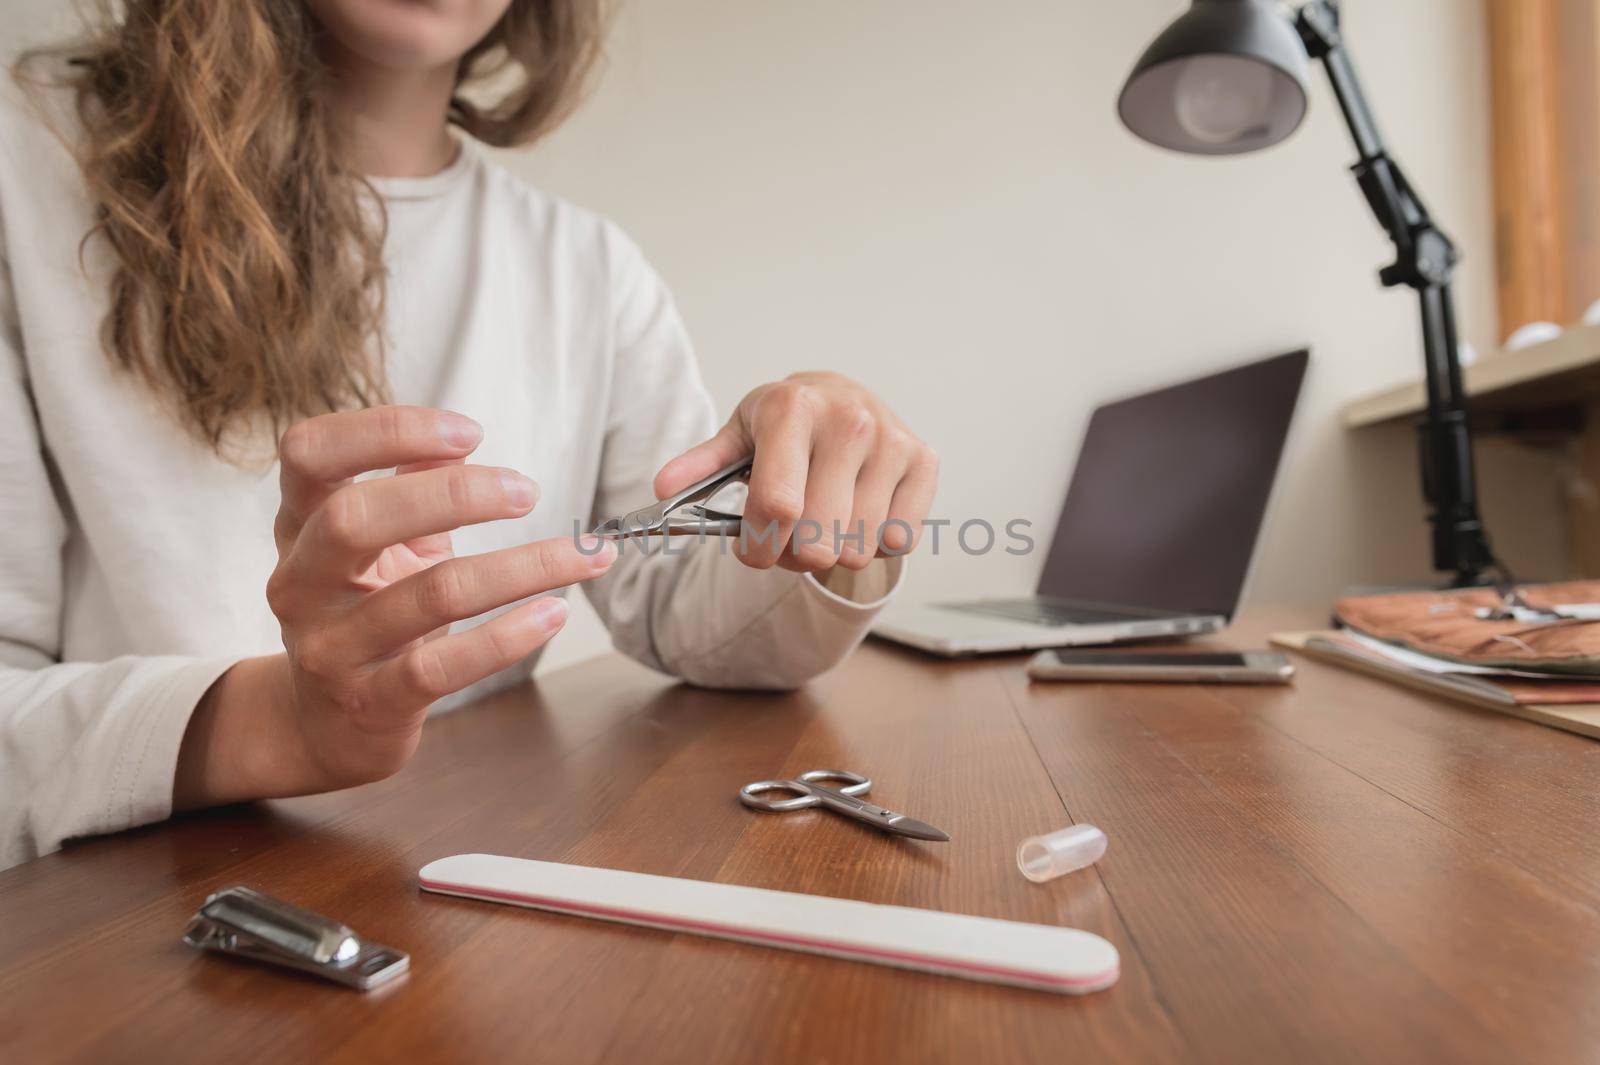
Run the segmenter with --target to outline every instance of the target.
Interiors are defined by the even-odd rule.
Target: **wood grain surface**
[[[1526,323],[1543,320],[1566,326],[1579,321],[1588,305],[1600,296],[1600,204],[1593,193],[1600,176],[1600,0],[1486,0],[1491,116],[1499,325],[1502,340]]]
[[[0,874],[0,1061],[227,1061],[589,1062],[1580,1061],[1600,1056],[1600,743],[1438,700],[1304,659],[1293,688],[1029,683],[1017,656],[951,664],[871,643],[833,673],[795,694],[713,693],[682,687],[614,656],[575,667],[430,722],[417,760],[393,780],[343,793],[215,811],[94,841]],[[415,872],[431,859],[473,850],[1088,928],[1122,950],[1123,979],[1107,993],[1070,998],[419,893]],[[412,952],[413,971],[394,987],[366,995],[268,967],[199,954],[178,941],[186,919],[209,892],[241,882],[344,920],[365,935]],[[838,766],[872,775],[874,799],[950,831],[949,845],[895,840],[825,812],[755,814],[735,800],[743,782]],[[1024,881],[1013,862],[1019,839],[1076,821],[1099,824],[1111,845],[1097,867],[1041,886]],[[1320,625],[1316,611],[1258,612],[1213,645],[1262,646],[1269,629]]]

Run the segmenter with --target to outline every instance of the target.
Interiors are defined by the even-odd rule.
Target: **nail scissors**
[[[710,509],[703,503],[734,482],[748,482],[754,458],[747,456],[662,501],[604,521],[594,528],[593,534],[601,538],[618,540],[653,535],[707,535],[738,536],[742,528],[742,516]]]
[[[870,778],[846,770],[815,770],[801,774],[797,779],[760,781],[747,784],[740,789],[739,800],[748,807],[761,811],[786,812],[820,805],[837,813],[856,819],[883,831],[929,841],[949,841],[950,837],[944,832],[925,823],[856,798],[870,790]],[[761,794],[770,791],[797,792],[794,798],[778,799],[762,798]],[[821,781],[843,781],[843,787],[826,786]]]

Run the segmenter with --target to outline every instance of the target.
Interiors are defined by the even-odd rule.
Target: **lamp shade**
[[[1191,9],[1168,26],[1143,53],[1124,85],[1118,104],[1119,116],[1130,131],[1153,144],[1187,153],[1216,155],[1246,153],[1275,144],[1293,132],[1303,119],[1307,105],[1305,78],[1307,55],[1296,31],[1276,0],[1194,0]]]

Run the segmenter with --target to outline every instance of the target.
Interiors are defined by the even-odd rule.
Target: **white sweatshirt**
[[[0,869],[58,848],[66,838],[121,829],[168,816],[178,747],[195,704],[219,675],[240,658],[282,651],[278,626],[263,596],[276,557],[271,528],[279,500],[276,464],[245,468],[223,461],[184,432],[159,396],[109,363],[98,338],[112,259],[101,240],[79,247],[92,222],[81,176],[64,145],[14,86],[0,90],[0,698]],[[714,432],[714,412],[669,293],[633,244],[610,223],[525,186],[464,139],[457,160],[437,176],[376,181],[388,210],[388,374],[396,402],[459,410],[484,425],[484,441],[470,461],[518,468],[540,484],[540,501],[530,516],[456,531],[456,553],[473,554],[573,532],[653,500],[652,478],[663,462]],[[786,570],[753,571],[708,543],[671,557],[626,550],[607,576],[584,587],[620,650],[655,668],[705,686],[793,687],[838,662],[858,643],[899,574],[898,559],[873,562],[843,597]],[[532,658],[450,701],[454,703],[527,677]]]

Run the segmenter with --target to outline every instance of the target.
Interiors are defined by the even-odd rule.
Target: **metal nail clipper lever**
[[[409,955],[393,948],[362,940],[353,930],[335,921],[240,885],[217,892],[208,897],[184,932],[183,941],[195,947],[308,972],[363,991],[383,985],[408,971]]]
[[[662,501],[604,521],[595,527],[593,534],[605,539],[621,539],[657,535],[707,535],[738,536],[742,529],[742,516],[710,509],[703,504],[723,489],[736,482],[748,482],[753,463],[753,457],[745,457]]]

